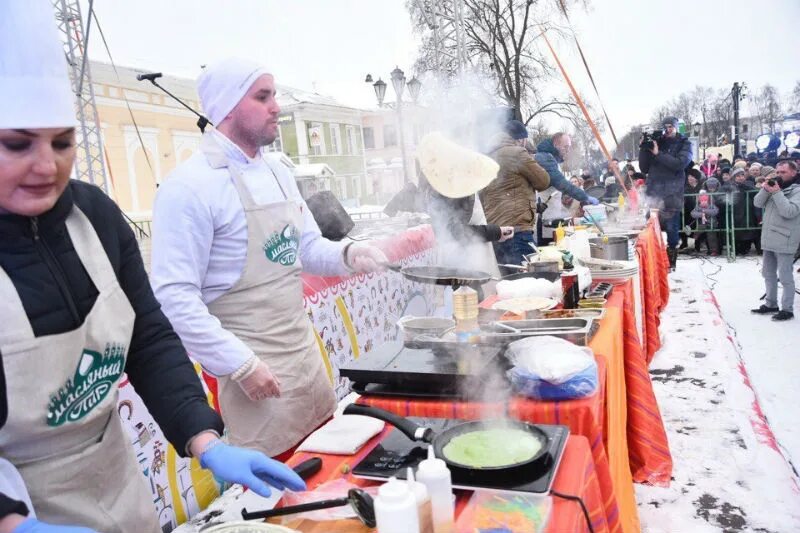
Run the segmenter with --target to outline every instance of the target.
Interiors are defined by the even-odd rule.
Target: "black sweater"
[[[0,215],[0,265],[13,281],[36,336],[64,333],[81,326],[99,294],[77,255],[66,228],[65,219],[75,204],[88,217],[98,236],[115,272],[120,285],[136,313],[136,317],[125,370],[132,385],[178,453],[184,455],[187,441],[199,432],[212,429],[222,434],[223,424],[219,415],[208,406],[204,391],[180,341],[152,292],[135,237],[116,204],[97,187],[72,179],[53,209],[36,218],[39,239],[34,241],[34,218],[8,214]],[[0,429],[7,420],[6,380],[0,352]],[[0,517],[23,510],[25,506],[0,493]]]

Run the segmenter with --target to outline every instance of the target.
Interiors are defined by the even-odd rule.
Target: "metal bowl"
[[[444,317],[410,317],[402,317],[397,324],[403,332],[405,340],[412,341],[421,336],[425,336],[440,337],[449,331],[455,328],[455,320]]]

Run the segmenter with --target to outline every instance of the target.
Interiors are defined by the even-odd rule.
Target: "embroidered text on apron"
[[[35,337],[18,294],[6,272],[0,269],[0,345],[7,382],[8,421],[0,431],[0,454],[16,466],[25,482],[38,518],[46,522],[85,526],[104,532],[159,532],[155,506],[117,412],[118,384],[123,373],[136,313],[119,285],[104,249],[88,219],[76,206],[65,220],[68,232],[80,259],[99,293],[93,307],[81,327],[65,333]]]
[[[283,201],[262,205],[256,204],[238,169],[228,164],[227,159],[212,137],[207,134],[201,142],[201,147],[213,168],[228,167],[245,212],[247,227],[247,247],[245,267],[239,279],[230,290],[209,304],[209,311],[220,320],[222,326],[243,341],[270,369],[280,382],[281,397],[254,402],[249,399],[237,383],[226,377],[218,377],[218,391],[221,413],[225,422],[231,444],[257,449],[273,457],[294,446],[333,414],[336,406],[336,399],[315,340],[310,320],[304,310],[299,243],[303,228],[303,217],[298,204],[284,196]]]

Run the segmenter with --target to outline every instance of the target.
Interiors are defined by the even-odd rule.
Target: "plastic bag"
[[[578,346],[564,339],[553,336],[531,336],[510,343],[507,350],[506,355],[512,365],[553,384],[562,384],[591,365],[596,365],[592,350],[587,347]]]
[[[559,384],[555,384],[542,379],[537,375],[520,368],[515,367],[508,371],[508,375],[515,392],[529,398],[541,400],[564,400],[580,398],[592,395],[596,391],[598,382],[596,362],[575,375],[568,380]]]
[[[360,487],[343,478],[339,478],[319,485],[314,491],[296,492],[285,490],[282,501],[283,507],[340,498],[347,496],[349,490],[353,488],[359,488],[370,494],[373,498],[377,497],[378,486],[370,487]],[[300,518],[316,521],[323,521],[353,518],[358,516],[350,505],[287,515],[282,519],[282,523],[290,523]]]
[[[497,283],[496,290],[499,299],[503,300],[506,299],[528,297],[537,297],[552,298],[560,301],[562,296],[562,292],[560,280],[557,282],[551,282],[545,279],[539,278],[528,277],[515,280],[502,280]]]

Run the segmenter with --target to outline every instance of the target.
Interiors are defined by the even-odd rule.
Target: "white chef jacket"
[[[175,169],[159,187],[153,210],[152,263],[150,280],[157,298],[190,355],[213,375],[229,375],[253,356],[253,352],[237,337],[223,328],[217,318],[208,311],[207,305],[232,288],[241,275],[245,264],[247,247],[247,222],[240,199],[227,168],[212,169],[203,152],[199,151]],[[222,134],[214,130],[212,134],[225,151],[230,163],[241,169],[244,182],[258,204],[284,201],[281,187],[289,199],[300,203],[305,225],[301,238],[299,251],[304,270],[317,275],[343,275],[348,273],[343,261],[344,243],[333,242],[323,238],[316,222],[300,194],[293,176],[286,166],[262,153],[255,158],[250,158]]]

